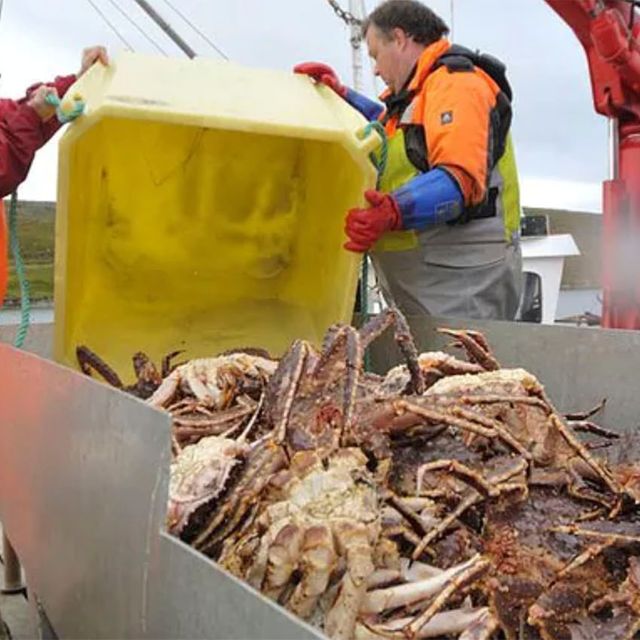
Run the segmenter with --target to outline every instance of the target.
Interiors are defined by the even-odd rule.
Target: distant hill
[[[55,203],[23,201],[18,206],[18,230],[22,253],[25,263],[33,300],[38,301],[50,301],[53,297],[53,280],[55,217]],[[601,215],[571,211],[534,208],[524,208],[525,215],[547,215],[550,219],[550,233],[572,233],[582,253],[581,257],[570,258],[566,261],[563,282],[563,288],[600,288],[600,259]],[[19,300],[19,291],[14,273],[11,273],[7,303],[16,304]],[[5,203],[8,212],[8,199]]]
[[[53,297],[53,279],[55,220],[55,203],[22,201],[18,205],[18,234],[21,250],[26,272],[30,285],[31,298],[35,301],[50,301]],[[12,268],[10,275],[6,304],[9,306],[19,301],[19,289],[15,273]],[[5,201],[5,206],[8,216],[9,208],[9,201]]]

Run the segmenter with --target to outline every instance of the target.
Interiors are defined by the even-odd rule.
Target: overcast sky
[[[495,54],[507,63],[515,94],[514,136],[521,179],[524,205],[600,211],[600,182],[607,177],[607,121],[594,113],[585,55],[572,32],[542,0],[453,0],[454,41]],[[334,66],[345,80],[351,79],[351,57],[347,31],[324,0],[171,0],[174,6],[201,29],[233,60],[249,66],[288,69],[297,61],[320,59]],[[113,54],[125,48],[87,0],[5,0],[0,25],[0,96],[18,97],[30,83],[77,70],[83,46],[104,42]],[[117,5],[170,55],[182,55],[136,6],[134,0],[93,0],[137,51],[152,53],[157,50],[116,9]],[[22,198],[54,200],[56,185],[56,140],[38,156],[28,180],[19,191]],[[202,56],[218,57],[217,53],[173,12],[166,0],[150,1],[179,31]],[[434,0],[426,3],[451,24],[451,0]],[[374,86],[367,60],[367,94],[374,96],[383,86]],[[366,0],[366,8],[371,9],[378,0]]]

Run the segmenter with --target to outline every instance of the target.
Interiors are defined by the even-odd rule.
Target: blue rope
[[[19,284],[21,299],[21,319],[19,327],[14,343],[15,347],[22,348],[26,339],[30,323],[30,312],[31,308],[30,291],[29,283],[26,277],[25,269],[21,253],[17,227],[17,204],[18,200],[16,191],[11,196],[9,219],[9,231],[10,247],[13,259],[15,269]]]

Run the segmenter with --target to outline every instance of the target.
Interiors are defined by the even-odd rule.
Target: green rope
[[[61,99],[53,93],[46,95],[45,101],[56,108],[56,115],[60,123],[65,124],[70,122],[76,119],[83,114],[86,106],[83,100],[78,97],[74,97],[72,103],[72,107],[70,111],[65,111]]]
[[[18,232],[17,206],[18,200],[17,194],[15,191],[11,197],[9,216],[9,234],[10,248],[19,285],[21,300],[21,320],[14,343],[15,347],[22,348],[25,342],[29,328],[31,311],[30,288],[26,275],[25,268],[21,253]],[[62,123],[66,123],[76,119],[84,112],[85,104],[80,98],[74,98],[72,110],[67,113],[63,108],[61,100],[53,94],[49,94],[46,98],[47,102],[56,108],[57,119]]]
[[[370,158],[377,170],[377,177],[376,188],[379,189],[383,175],[387,167],[389,147],[387,134],[383,124],[378,121],[372,121],[367,124],[363,130],[362,136],[366,138],[374,131],[380,136],[382,141],[378,156],[375,152],[370,155]]]
[[[30,310],[31,306],[29,290],[29,283],[26,277],[25,270],[20,248],[17,226],[17,204],[18,200],[16,191],[11,196],[9,219],[9,231],[10,247],[13,259],[15,269],[19,284],[21,299],[21,319],[19,328],[14,343],[15,347],[22,348],[26,338],[30,322]]]
[[[377,172],[376,189],[380,189],[382,177],[386,169],[388,160],[388,138],[383,125],[378,121],[372,121],[365,126],[362,132],[362,137],[367,138],[374,130],[381,138],[381,145],[378,155],[374,152],[369,157],[376,168]],[[368,309],[368,278],[369,274],[368,259],[368,255],[366,252],[363,257],[361,271],[360,289],[361,307],[363,311],[362,324],[366,323],[369,318]],[[364,366],[366,371],[370,371],[370,355],[368,349],[364,356]]]

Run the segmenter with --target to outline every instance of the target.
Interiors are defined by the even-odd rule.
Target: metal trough
[[[61,637],[126,638],[321,638],[319,634],[217,567],[212,562],[163,532],[169,473],[169,418],[132,398],[36,356],[0,344],[0,517],[23,563],[31,593],[36,594],[54,632]],[[640,403],[637,399],[637,373],[640,369],[640,333],[482,322],[420,321],[411,323],[421,350],[439,348],[443,342],[434,329],[438,326],[470,326],[484,331],[504,366],[523,366],[540,377],[560,410],[588,409],[608,396],[609,401],[600,421],[610,429],[629,430],[637,428]],[[400,359],[390,334],[377,342],[371,353],[374,369],[387,369]]]

